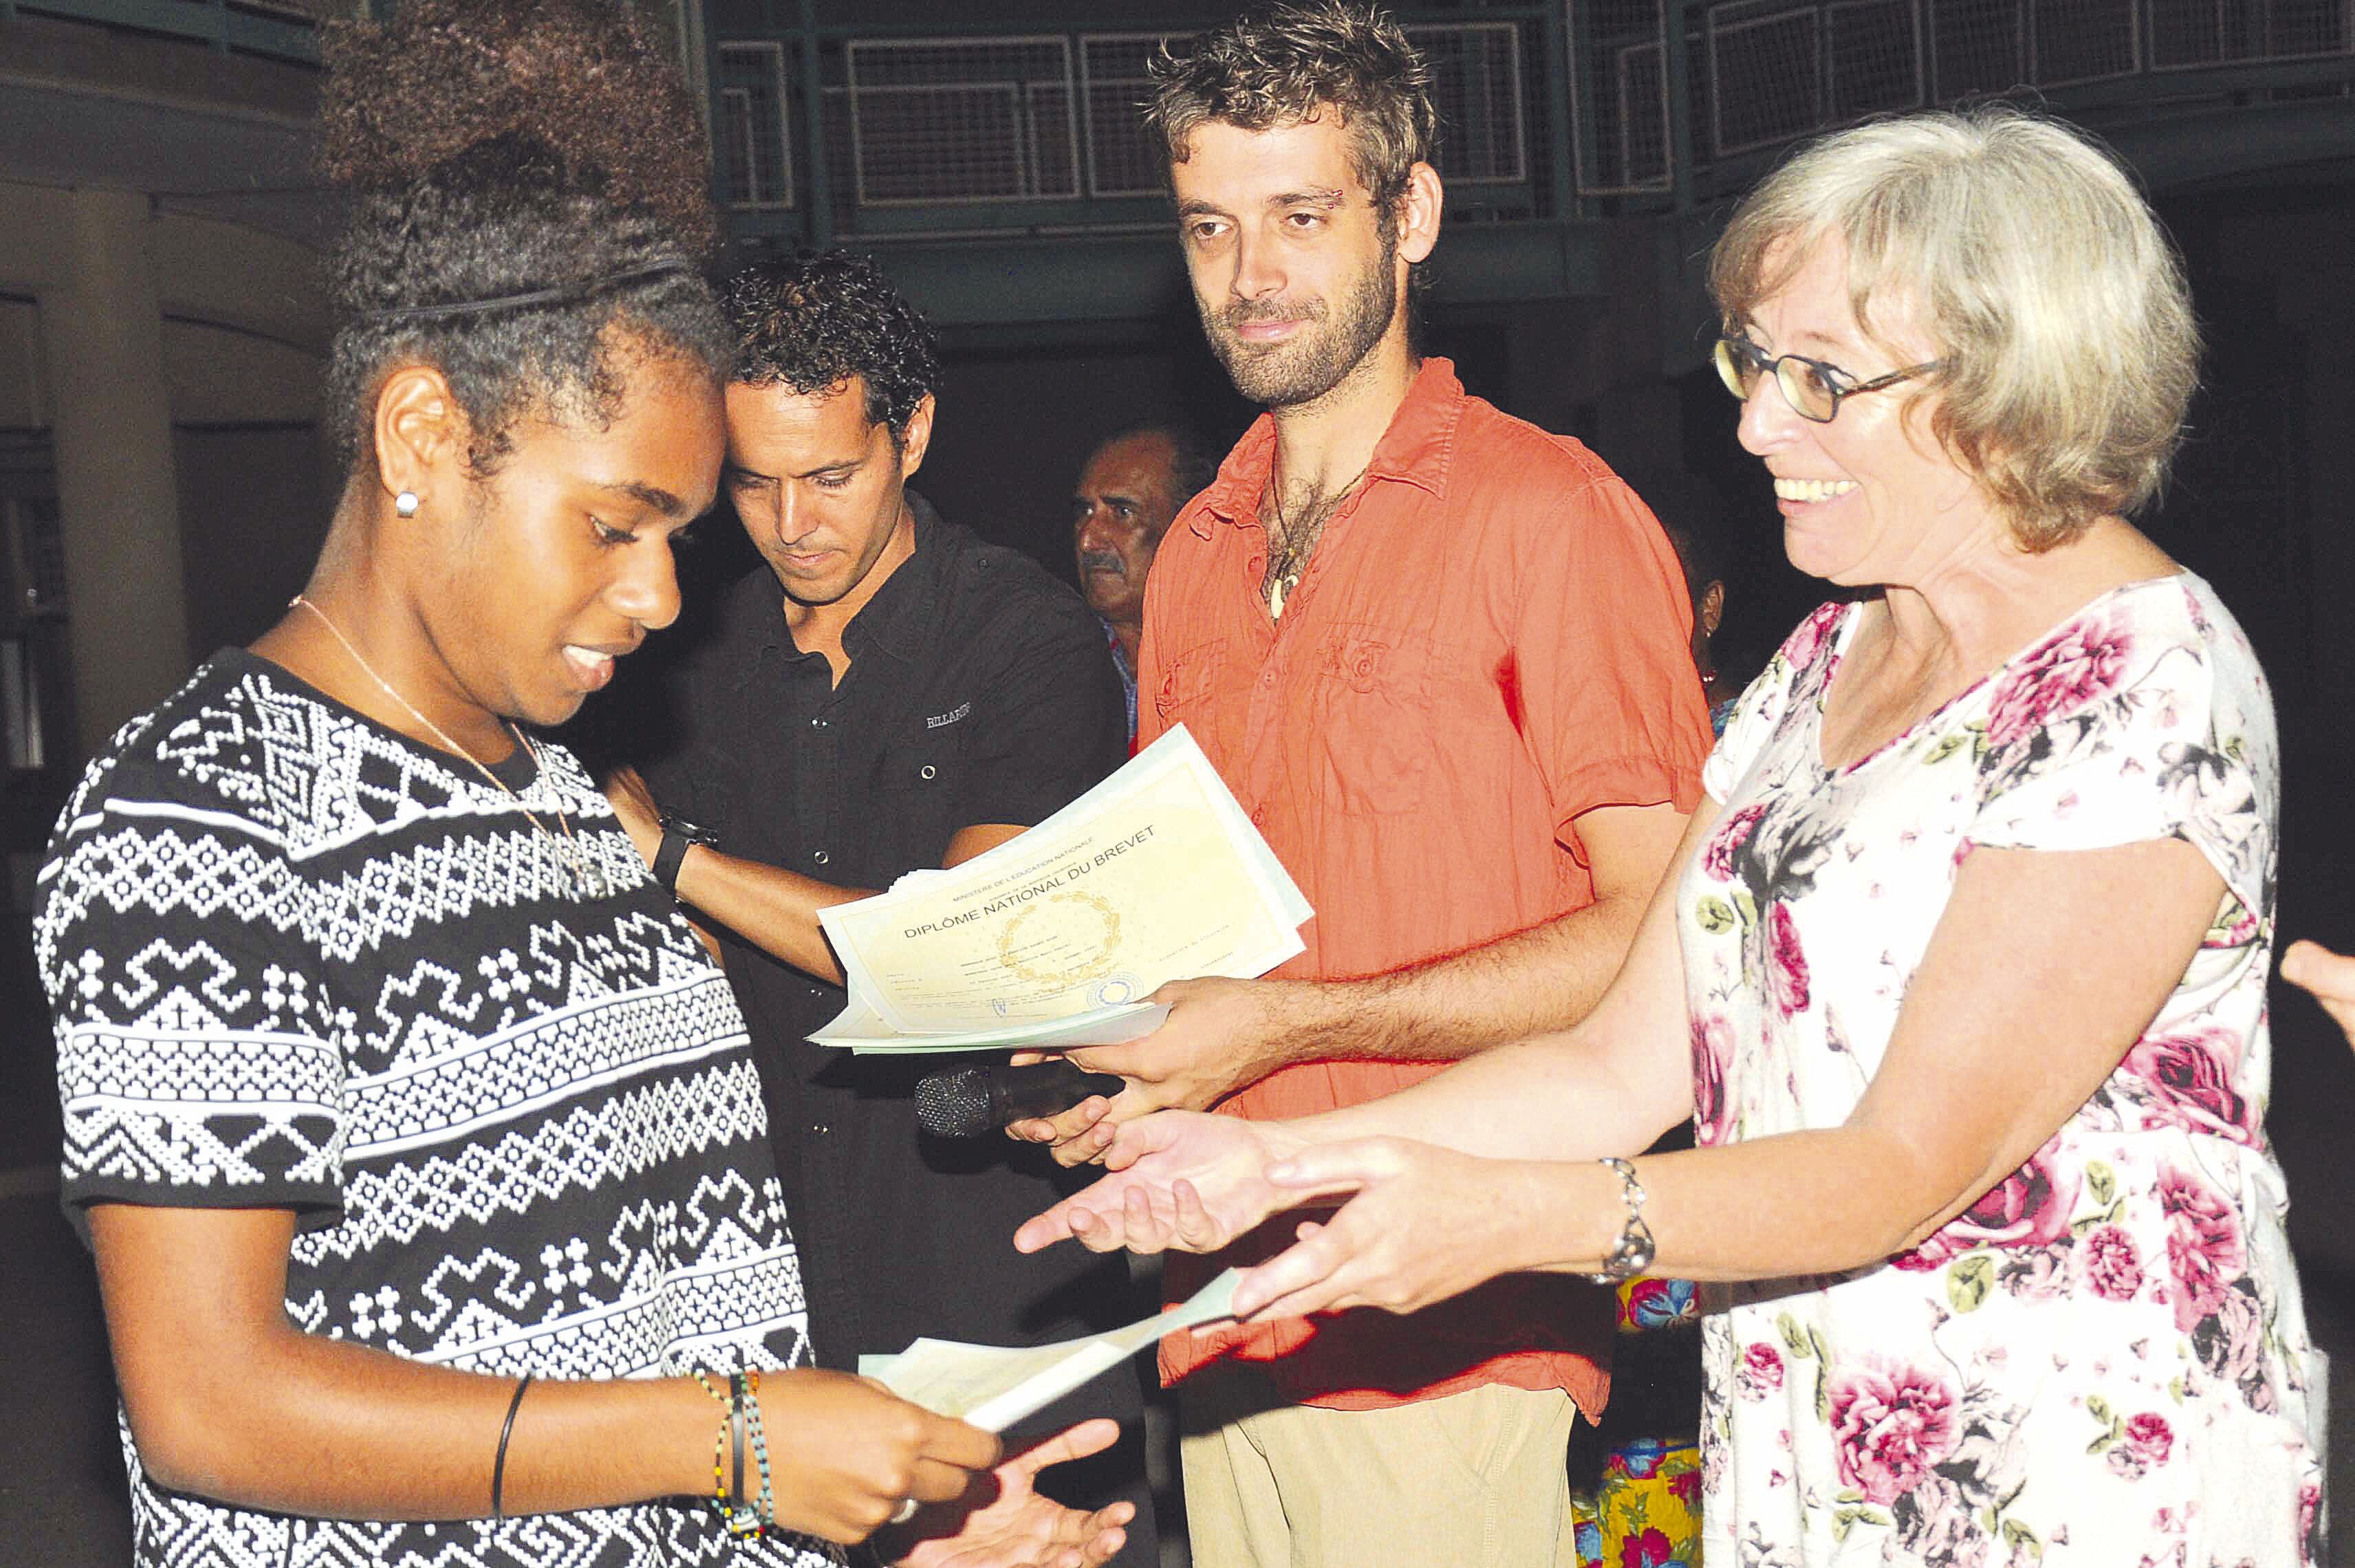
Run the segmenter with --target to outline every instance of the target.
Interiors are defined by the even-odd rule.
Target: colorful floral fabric
[[[1862,1563],[2217,1568],[2312,1563],[2320,1546],[2321,1492],[2307,1402],[2318,1382],[2285,1235],[2283,1180],[2261,1132],[2269,1071],[2265,992],[2272,946],[2279,778],[2270,700],[2247,639],[2201,581],[2182,574],[2126,586],[2097,599],[1980,683],[1862,761],[1838,770],[1821,764],[1821,707],[1861,610],[1828,604],[1801,625],[1743,697],[1704,778],[1722,814],[1678,888],[1700,1145],[1840,1125],[1872,1079],[1963,861],[1978,847],[2082,850],[2172,837],[2199,848],[2228,888],[2202,950],[2122,1065],[2030,1160],[1916,1250],[1848,1275],[1710,1288],[1705,1304],[1704,1537],[1710,1563],[1753,1568]]]
[[[1611,1450],[1593,1497],[1572,1497],[1574,1540],[1580,1568],[1700,1568],[1702,1560],[1700,1535],[1700,1453],[1694,1442],[1648,1439],[1629,1442]]]

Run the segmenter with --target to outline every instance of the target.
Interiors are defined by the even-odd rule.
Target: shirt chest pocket
[[[1329,808],[1352,816],[1396,816],[1424,808],[1437,773],[1435,751],[1445,731],[1436,705],[1479,699],[1462,681],[1458,650],[1422,634],[1354,622],[1321,630],[1314,648],[1310,691],[1311,739],[1307,751],[1314,784]]]
[[[924,865],[936,865],[950,836],[968,824],[955,819],[965,787],[969,764],[966,753],[966,726],[975,721],[968,711],[943,723],[920,719],[882,748],[869,776],[870,805],[890,816],[890,837],[910,848]],[[862,807],[854,800],[848,807],[856,815]]]
[[[1231,651],[1230,639],[1220,637],[1202,642],[1175,656],[1164,671],[1151,699],[1165,727],[1182,723],[1214,763],[1240,756],[1240,741],[1247,712],[1250,673]]]

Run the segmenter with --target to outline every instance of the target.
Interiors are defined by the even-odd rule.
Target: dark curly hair
[[[1403,195],[1413,165],[1435,161],[1438,126],[1430,67],[1396,23],[1368,5],[1323,0],[1316,4],[1282,4],[1196,35],[1180,54],[1166,43],[1146,66],[1154,91],[1146,105],[1146,124],[1161,141],[1169,164],[1184,162],[1193,131],[1213,120],[1252,132],[1298,124],[1331,109],[1348,131],[1351,165],[1380,209],[1391,210]]]
[[[486,474],[508,453],[510,426],[527,413],[597,424],[618,412],[627,364],[653,358],[717,380],[727,364],[728,340],[711,290],[696,270],[715,241],[702,136],[687,88],[642,20],[619,0],[403,0],[391,23],[333,23],[325,31],[321,167],[354,197],[335,263],[334,299],[340,323],[330,355],[328,401],[346,457],[368,454],[373,400],[385,374],[401,363],[428,363],[442,371],[471,423],[470,464]],[[384,315],[434,305],[477,304],[544,290],[559,297],[421,318]]]
[[[721,304],[736,341],[730,379],[753,386],[782,386],[797,394],[833,392],[857,376],[864,381],[867,420],[888,427],[896,445],[904,436],[910,418],[939,380],[937,342],[929,327],[872,260],[837,249],[820,252],[803,250],[787,258],[763,260],[731,276],[720,286]]]

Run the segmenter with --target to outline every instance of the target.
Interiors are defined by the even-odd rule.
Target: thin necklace
[[[378,672],[321,608],[300,592],[289,602],[290,607],[302,607],[316,617],[361,671],[437,741],[445,752],[462,756],[514,802],[538,833],[559,847],[573,873],[576,890],[585,897],[602,898],[606,891],[603,880],[590,869],[568,817],[559,805],[555,809],[563,837],[559,839],[523,802],[521,796],[473,752],[446,733]],[[528,738],[510,720],[501,720],[533,762],[536,773],[540,773],[538,752]]]
[[[1302,509],[1303,536],[1295,542],[1292,536],[1293,525],[1284,516],[1280,475],[1272,469],[1268,497],[1280,539],[1281,555],[1271,549],[1271,561],[1264,586],[1272,619],[1280,619],[1288,598],[1296,589],[1329,518],[1370,468],[1370,460],[1327,500],[1310,503]]]

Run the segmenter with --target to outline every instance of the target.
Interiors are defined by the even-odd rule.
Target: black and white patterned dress
[[[470,769],[382,729],[252,654],[217,655],[174,697],[117,734],[67,805],[43,870],[36,951],[55,1020],[64,1123],[63,1195],[77,1223],[94,1200],[191,1207],[287,1207],[298,1211],[285,1308],[302,1330],[468,1371],[574,1381],[806,1363],[805,1298],[741,1019],[730,992],[570,754],[548,744],[500,765],[512,796]],[[731,1543],[709,1506],[687,1501],[450,1525],[327,1521],[245,1510],[163,1490],[145,1479],[125,1424],[138,1563],[161,1568],[244,1568],[284,1564],[564,1568],[717,1562],[802,1565],[835,1560],[828,1548],[791,1538]]]

